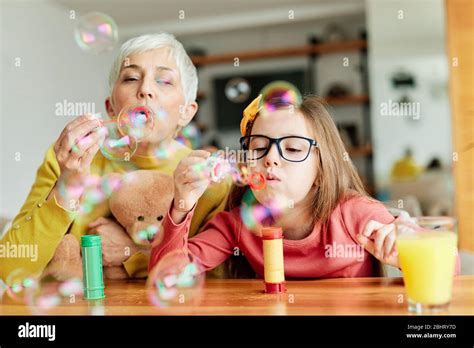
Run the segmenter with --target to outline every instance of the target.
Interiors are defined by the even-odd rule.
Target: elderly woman
[[[75,220],[70,212],[70,202],[81,200],[81,194],[71,191],[66,195],[58,188],[63,185],[68,187],[72,182],[91,174],[102,176],[111,173],[121,173],[138,169],[155,170],[172,175],[179,161],[190,154],[192,150],[177,142],[174,138],[179,129],[187,125],[194,116],[198,108],[196,97],[198,80],[195,68],[181,44],[171,34],[161,33],[133,38],[122,45],[120,52],[111,69],[109,78],[110,96],[106,98],[105,105],[108,115],[114,119],[126,105],[146,104],[153,110],[163,111],[166,117],[156,119],[150,135],[139,146],[129,162],[113,161],[105,157],[99,150],[100,135],[98,131],[98,120],[92,115],[81,115],[67,124],[55,143],[49,148],[37,173],[36,179],[24,204],[0,243],[6,245],[38,245],[38,260],[15,258],[0,258],[0,278],[6,279],[10,273],[19,269],[28,274],[40,274],[52,259],[59,244],[68,233],[78,239],[94,225],[94,232],[102,236],[104,260],[107,259],[107,266],[115,266],[129,277],[143,277],[147,275],[148,253],[137,247],[121,226],[110,218],[110,211],[107,202],[101,203],[87,215]],[[209,188],[196,206],[196,212],[192,221],[190,235],[196,234],[206,221],[224,208],[229,188],[227,182]],[[161,148],[168,156],[154,156]],[[132,251],[127,256],[126,249]]]

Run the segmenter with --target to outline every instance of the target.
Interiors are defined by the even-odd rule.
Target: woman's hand
[[[82,115],[67,124],[54,145],[54,150],[60,169],[60,176],[57,181],[66,187],[75,187],[79,186],[84,177],[90,172],[90,165],[95,155],[99,149],[99,145],[101,137],[100,132],[100,120],[91,115]],[[58,186],[57,184],[50,194],[48,198],[55,194],[57,200],[60,205],[67,209],[74,210],[71,206],[73,202],[78,202],[82,194],[81,190],[69,190],[58,195]]]
[[[396,232],[394,224],[389,224],[385,225],[374,220],[370,220],[365,227],[363,232],[357,235],[357,238],[360,244],[370,253],[380,261],[385,264],[391,265],[399,268],[399,264],[398,253],[395,242],[396,238]]]
[[[204,171],[195,168],[202,168],[205,164],[206,159],[210,156],[209,152],[202,150],[197,150],[192,152],[186,157],[181,160],[174,172],[174,201],[171,216],[175,223],[181,223],[187,213],[191,210],[207,188],[210,182],[208,178],[203,173]]]
[[[101,236],[102,242],[103,266],[109,267],[114,266],[121,266],[124,261],[125,261],[132,255],[139,251],[139,249],[122,226],[112,219],[101,217],[89,224],[89,229],[88,234],[95,234]]]

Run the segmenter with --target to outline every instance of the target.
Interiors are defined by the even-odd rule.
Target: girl
[[[284,246],[285,278],[363,277],[376,275],[376,260],[399,267],[395,245],[394,218],[381,203],[368,197],[350,159],[346,158],[347,154],[334,123],[320,99],[314,96],[303,98],[302,105],[293,110],[281,109],[264,113],[256,109],[260,97],[253,101],[245,111],[241,126],[241,144],[255,163],[250,171],[265,173],[266,185],[262,190],[250,189],[256,200],[265,207],[272,207],[275,202],[287,202],[289,207],[278,219],[270,217],[263,221],[261,225],[275,225],[283,228],[284,234]],[[206,225],[201,233],[188,240],[188,233],[196,202],[209,184],[209,180],[193,170],[193,166],[203,163],[210,154],[204,151],[195,151],[180,162],[174,173],[175,187],[174,201],[163,224],[165,237],[159,245],[153,245],[150,259],[149,270],[166,254],[177,249],[187,250],[200,261],[205,270],[210,270],[222,263],[237,250],[245,256],[256,273],[263,278],[263,251],[261,238],[247,227],[242,218],[242,199],[247,188],[233,187],[229,196],[228,211],[219,213]]]

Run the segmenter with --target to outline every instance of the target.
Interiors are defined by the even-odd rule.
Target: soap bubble
[[[177,142],[173,142],[170,144],[165,144],[163,141],[157,148],[154,152],[155,157],[159,160],[169,159],[173,157],[176,153],[178,151],[182,149],[183,149],[183,145],[181,143]]]
[[[24,303],[26,295],[26,290],[30,288],[34,285],[34,278],[31,273],[24,269],[19,268],[12,271],[7,277],[5,281],[0,278],[0,299],[3,303],[7,301],[20,302]]]
[[[204,163],[204,173],[207,178],[213,182],[217,183],[223,181],[226,177],[231,171],[231,163],[225,159],[221,157],[217,156],[210,156]]]
[[[83,195],[87,187],[92,187],[98,184],[100,177],[96,175],[81,175],[80,173],[66,172],[58,181],[58,190],[59,194],[63,199],[63,201],[69,202],[71,199],[71,204],[66,209],[72,210],[76,210],[76,206],[79,202],[73,202],[72,200],[78,198]]]
[[[259,110],[270,112],[274,111],[280,108],[289,108],[291,110],[301,105],[302,98],[300,93],[298,89],[292,84],[288,82],[284,81],[276,81],[266,85],[261,91],[260,93],[262,96],[259,106]]]
[[[247,186],[249,183],[249,178],[250,172],[247,166],[243,164],[235,164],[232,168],[231,174],[233,182],[235,185],[240,187]]]
[[[198,127],[195,123],[190,123],[182,129],[178,135],[176,139],[179,142],[184,145],[193,149],[197,149],[201,147],[202,146],[201,133],[201,132]]]
[[[119,174],[112,174],[101,177],[95,178],[95,180],[91,180],[92,185],[86,186],[82,199],[76,212],[77,213],[82,215],[91,213],[95,207],[109,198],[113,192],[117,191],[122,185],[122,180]]]
[[[206,159],[206,161],[196,164],[192,167],[194,171],[202,174],[202,176],[208,179],[212,182],[217,183],[221,182],[227,179],[231,179],[236,186],[245,186],[249,185],[253,190],[262,190],[266,185],[266,179],[265,175],[259,172],[253,172],[244,164],[228,158],[224,158],[221,154],[217,153],[212,155]]]
[[[75,30],[75,38],[76,42],[81,49],[85,51],[97,54],[108,51],[113,49],[118,42],[118,30],[117,25],[111,17],[103,13],[97,12],[93,12],[82,16],[78,21]]]
[[[123,178],[119,174],[115,173],[111,173],[111,174],[103,176],[101,181],[100,184],[100,188],[103,193],[107,198],[111,196],[111,194],[118,190],[121,187]]]
[[[135,243],[139,245],[149,245],[153,240],[157,241],[156,243],[158,244],[158,240],[163,238],[161,227],[161,224],[150,224],[144,228],[132,233],[132,238]]]
[[[124,108],[120,113],[117,119],[118,128],[121,134],[125,136],[129,136],[139,142],[145,139],[152,133],[156,116],[152,109],[145,105],[140,105],[138,106],[133,106]]]
[[[249,178],[249,186],[254,190],[258,191],[264,189],[266,185],[266,179],[263,173],[259,172],[255,172],[251,174]]]
[[[235,164],[223,157],[219,153],[215,153],[210,156],[204,161],[196,164],[191,167],[195,172],[200,173],[202,177],[206,178],[212,182],[217,183],[222,181],[231,176],[234,171],[236,171]]]
[[[33,314],[53,314],[56,307],[61,306],[66,306],[74,304],[83,293],[83,284],[81,279],[77,278],[73,278],[63,281],[61,281],[51,275],[45,275],[35,281],[33,286],[29,287],[27,291],[26,302]]]
[[[225,87],[225,94],[228,99],[232,102],[237,103],[241,103],[247,100],[251,92],[251,88],[247,80],[242,78],[238,77],[232,79],[228,81]]]
[[[117,173],[111,173],[102,177],[97,175],[91,174],[83,175],[79,173],[68,173],[64,178],[58,181],[58,192],[64,202],[69,202],[68,207],[64,207],[72,212],[73,217],[79,217],[90,213],[100,204],[109,198],[113,192],[117,191],[122,186],[122,176]]]
[[[135,153],[138,147],[138,143],[146,139],[154,131],[155,123],[158,118],[153,109],[146,105],[134,105],[123,108],[117,117],[112,120],[99,120],[101,140],[100,143],[100,149],[103,155],[110,160],[117,161],[129,162],[131,158]],[[158,117],[165,117],[166,114],[160,109]]]
[[[106,315],[105,314],[104,300],[103,298],[101,299],[93,300],[89,300],[87,301],[88,311],[87,315],[102,316]]]
[[[135,153],[137,149],[137,141],[135,137],[131,135],[127,134],[123,134],[120,130],[116,122],[111,123],[103,124],[100,129],[102,137],[100,144],[100,149],[103,155],[107,158],[113,161],[130,161],[131,158]]]
[[[256,191],[263,190],[266,186],[266,178],[264,174],[260,172],[250,170],[249,167],[244,164],[239,164],[235,163],[231,168],[231,172],[230,172],[234,185],[242,187],[244,186],[248,186],[252,189]]]
[[[249,230],[258,232],[265,223],[267,221],[275,222],[283,215],[288,206],[288,205],[284,200],[274,199],[268,204],[264,205],[258,202],[251,190],[247,190],[244,194],[242,199],[242,203],[240,207],[240,215],[244,224]]]
[[[199,302],[200,293],[205,279],[204,269],[198,259],[190,254],[181,250],[177,250],[165,255],[156,265],[149,274],[147,282],[147,290],[149,299],[152,304],[158,307],[164,307],[178,305],[192,306]]]
[[[8,286],[4,281],[4,280],[0,278],[0,302],[3,298],[3,295],[7,292],[8,288]]]

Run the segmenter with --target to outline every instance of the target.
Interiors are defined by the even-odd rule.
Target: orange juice
[[[448,304],[450,302],[451,296],[455,264],[455,255],[457,248],[457,236],[454,232],[444,231],[429,230],[412,233],[400,234],[397,237],[396,244],[399,255],[400,266],[402,270],[407,294],[410,301],[419,304],[432,306]]]

